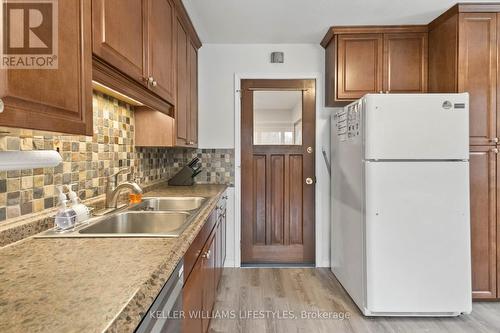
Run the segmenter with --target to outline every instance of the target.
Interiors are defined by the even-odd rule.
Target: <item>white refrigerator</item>
[[[332,186],[331,270],[365,316],[455,316],[472,311],[471,286],[469,176],[469,138],[468,93],[456,94],[370,94],[338,111],[332,117]]]

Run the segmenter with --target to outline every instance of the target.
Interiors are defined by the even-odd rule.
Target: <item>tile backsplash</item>
[[[131,174],[121,176],[122,180],[127,178],[142,184],[169,178],[196,155],[200,158],[204,171],[196,177],[196,183],[221,183],[234,185],[234,149],[143,148],[134,146],[134,118],[133,107],[111,97],[95,92],[93,98],[94,120],[94,136],[78,136],[11,128],[0,128],[0,151],[8,150],[13,151],[24,150],[58,149],[64,161],[57,167],[4,172],[0,172],[0,223],[3,221],[54,207],[57,203],[55,186],[62,184],[75,184],[74,189],[83,200],[104,194],[106,177],[124,167],[130,167]]]

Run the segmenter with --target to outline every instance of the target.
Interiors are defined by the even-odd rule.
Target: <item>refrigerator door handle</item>
[[[322,149],[322,153],[328,172],[330,176],[331,174],[331,161],[329,161],[327,154],[327,153],[323,147]]]

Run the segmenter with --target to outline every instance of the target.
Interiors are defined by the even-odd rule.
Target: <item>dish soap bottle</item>
[[[75,211],[76,215],[76,223],[80,223],[85,221],[89,219],[90,215],[90,212],[87,206],[81,203],[80,199],[77,195],[73,190],[73,186],[77,184],[70,184],[72,185],[67,185],[68,191],[68,196],[72,203],[71,208]]]
[[[75,225],[76,221],[76,212],[72,209],[67,207],[68,200],[66,196],[63,192],[62,186],[57,186],[58,193],[59,203],[60,208],[55,217],[55,227],[61,230],[66,230],[71,228]]]

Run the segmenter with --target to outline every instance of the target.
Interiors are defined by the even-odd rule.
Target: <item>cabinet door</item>
[[[227,217],[226,213],[227,211],[226,209],[223,213],[223,216],[221,220],[222,238],[222,268],[224,267],[226,256],[226,249],[227,229]]]
[[[427,33],[396,33],[394,34],[384,34],[384,57],[383,76],[384,86],[383,90],[386,92],[399,93],[419,93],[427,91],[427,58],[428,60],[427,48],[428,40]]]
[[[4,111],[0,115],[0,126],[16,127],[83,135],[92,135],[92,93],[91,82],[92,78],[91,49],[91,3],[86,0],[67,0],[58,2],[58,14],[59,18],[58,27],[58,48],[57,53],[58,69],[2,69],[0,79],[0,96],[4,104]]]
[[[188,109],[189,105],[188,94],[190,83],[189,84],[188,65],[188,36],[184,28],[178,19],[176,28],[177,36],[177,92],[175,116],[176,126],[176,145],[183,146],[187,145],[188,139],[188,124],[189,120]]]
[[[188,145],[196,147],[198,142],[198,77],[197,50],[194,45],[190,42],[188,42],[188,56],[189,78],[189,99],[188,103],[189,107],[188,126]]]
[[[183,321],[183,328],[182,332],[199,333],[206,331],[202,331],[202,321],[201,316],[194,315],[190,316],[190,313],[200,314],[203,309],[203,302],[202,298],[204,285],[202,273],[202,265],[203,259],[199,258],[195,265],[194,265],[190,275],[183,288],[183,310],[185,314]]]
[[[216,231],[216,264],[215,262],[216,268],[216,275],[214,287],[216,291],[217,290],[222,274],[222,222],[220,218]]]
[[[497,15],[490,13],[461,13],[459,19],[458,84],[458,91],[470,93],[470,145],[485,145],[492,144],[497,136],[497,39]]]
[[[496,289],[497,279],[496,262],[497,258],[496,249],[496,235],[497,185],[496,174],[498,154],[493,151],[496,148],[486,147],[473,147],[470,156],[471,225],[472,270],[472,283],[473,297],[477,299],[492,298],[496,297]]]
[[[369,93],[378,93],[383,89],[382,81],[383,49],[383,34],[346,34],[338,36],[338,54],[337,99],[355,100]]]
[[[175,25],[175,13],[173,5],[169,0],[148,0],[147,12],[148,36],[147,42],[148,50],[148,71],[148,80],[150,89],[161,97],[173,104],[175,101],[175,47],[174,39]]]
[[[92,0],[93,40],[93,52],[97,56],[133,79],[137,81],[145,84],[144,73],[145,54],[144,49],[144,39],[145,35],[143,19],[144,3],[145,0]]]
[[[174,119],[171,117],[159,111],[142,108],[137,108],[134,110],[135,126],[135,146],[142,147],[172,147],[174,144],[173,140],[174,126]]]
[[[207,332],[209,327],[210,319],[210,314],[212,310],[215,300],[215,288],[214,288],[216,276],[215,267],[215,260],[216,244],[215,231],[209,239],[202,254],[203,262],[203,280],[204,278],[203,287],[203,310],[205,314],[202,320],[203,332]]]

